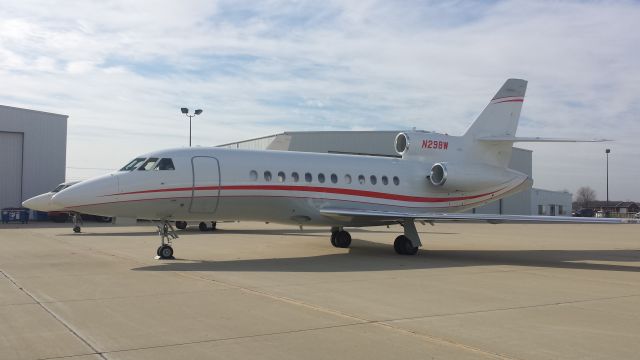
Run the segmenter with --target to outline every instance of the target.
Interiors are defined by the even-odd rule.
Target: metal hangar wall
[[[0,105],[0,208],[11,207],[20,207],[23,200],[51,190],[65,180],[67,125],[68,116],[7,106]]]

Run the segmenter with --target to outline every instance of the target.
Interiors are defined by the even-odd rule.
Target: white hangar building
[[[57,185],[65,181],[67,129],[67,120],[69,116],[0,105],[0,208],[13,207],[21,207],[22,201],[36,195],[50,191]]]
[[[356,154],[378,156],[399,157],[394,148],[394,141],[397,134],[406,130],[394,131],[323,131],[301,132],[288,132],[252,139],[221,145],[220,147],[261,150],[265,149],[276,150],[329,153]],[[505,214],[565,216],[571,216],[572,193],[560,192],[531,188],[498,201],[472,210],[472,212],[483,213]],[[532,151],[515,147],[508,167],[529,175],[535,179],[532,175]]]

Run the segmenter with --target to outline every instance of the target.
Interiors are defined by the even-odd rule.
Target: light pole
[[[607,148],[605,152],[606,154],[606,205],[608,208],[609,198],[609,154],[611,151],[611,150]]]
[[[192,129],[191,123],[192,117],[197,116],[195,115],[200,115],[203,111],[204,110],[200,109],[195,110],[193,115],[189,115],[189,109],[187,108],[181,108],[181,112],[187,116],[188,118],[189,116],[189,147],[191,147],[191,140],[192,136],[190,135],[192,134],[191,127]]]

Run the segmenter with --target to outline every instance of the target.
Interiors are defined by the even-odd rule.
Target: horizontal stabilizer
[[[481,137],[476,140],[482,141],[495,142],[603,142],[614,141],[607,139],[581,139],[559,138],[554,138],[532,137],[522,137],[500,136],[493,136],[489,137]]]

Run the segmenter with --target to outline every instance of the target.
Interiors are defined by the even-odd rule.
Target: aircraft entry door
[[[218,205],[218,201],[220,190],[220,173],[218,159],[211,157],[200,156],[192,158],[192,167],[193,181],[192,198],[190,208],[190,213],[212,214],[216,212]]]

